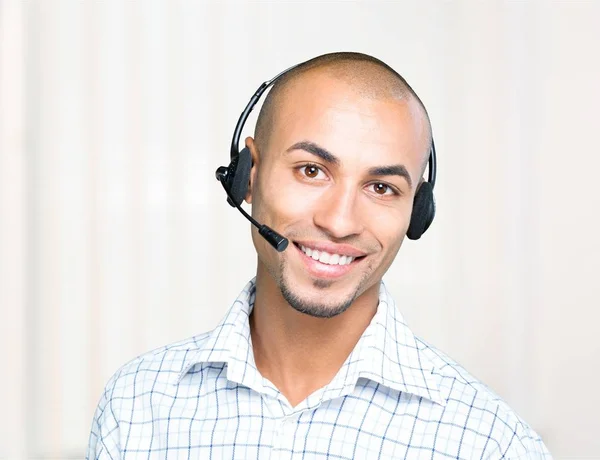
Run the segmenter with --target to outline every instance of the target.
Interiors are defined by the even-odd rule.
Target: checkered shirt
[[[273,384],[261,376],[255,365],[248,319],[255,300],[255,280],[251,280],[217,327],[211,331],[139,356],[119,369],[106,385],[92,423],[87,459],[329,459],[550,459],[551,455],[538,435],[505,402],[451,359],[413,334],[402,318],[385,286],[381,283],[378,310],[354,349],[331,382],[293,408]]]

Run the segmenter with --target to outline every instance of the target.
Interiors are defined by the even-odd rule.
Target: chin
[[[350,296],[345,298],[333,299],[329,298],[327,303],[323,302],[323,296],[304,296],[292,289],[289,289],[284,282],[280,287],[282,295],[289,305],[295,310],[306,315],[319,318],[331,318],[339,315],[346,311],[353,303],[355,296]]]
[[[333,280],[316,278],[312,279],[304,279],[300,282],[294,282],[289,275],[282,272],[278,285],[282,295],[288,304],[294,309],[299,312],[313,317],[324,318],[331,318],[340,315],[348,309],[360,294],[366,280],[356,281],[349,285],[350,280],[344,284]]]

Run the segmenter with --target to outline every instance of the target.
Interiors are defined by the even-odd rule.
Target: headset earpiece
[[[247,147],[246,147],[240,151],[238,155],[233,158],[227,170],[227,183],[235,203],[232,203],[229,197],[228,201],[231,206],[239,206],[243,201],[247,193],[250,179],[250,172],[252,165],[251,153]]]
[[[420,238],[430,226],[435,216],[435,203],[432,184],[429,182],[422,182],[419,186],[414,198],[413,207],[410,224],[406,236],[412,240],[416,240]]]

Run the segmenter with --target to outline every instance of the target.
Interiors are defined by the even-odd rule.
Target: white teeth
[[[301,250],[308,256],[322,263],[330,265],[348,265],[356,258],[349,256],[337,254],[331,254],[324,251],[320,251],[308,248],[304,246],[300,245]]]

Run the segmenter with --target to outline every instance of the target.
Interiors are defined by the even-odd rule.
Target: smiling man
[[[108,383],[93,420],[88,459],[155,458],[407,459],[418,458],[499,459],[551,458],[541,439],[503,400],[448,357],[411,333],[381,280],[399,251],[411,223],[415,196],[420,187],[431,150],[432,136],[428,115],[422,103],[403,78],[379,60],[359,53],[337,53],[321,56],[292,69],[276,81],[260,112],[254,138],[246,138],[246,147],[252,160],[244,195],[252,207],[252,217],[287,238],[289,246],[277,252],[255,228],[251,232],[258,259],[256,273],[215,330],[143,355],[122,367]]]

